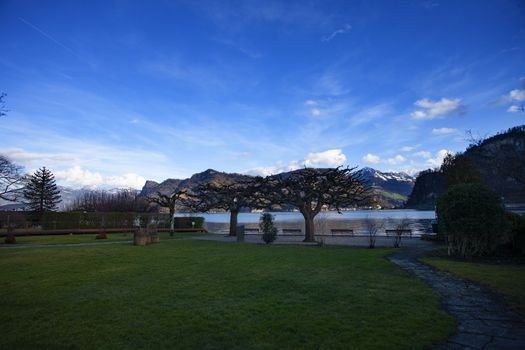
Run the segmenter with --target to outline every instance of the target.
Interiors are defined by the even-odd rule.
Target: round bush
[[[487,255],[493,254],[498,246],[509,241],[509,227],[505,215],[505,211],[500,199],[496,194],[484,185],[477,183],[453,185],[439,198],[437,209],[439,224],[439,231],[444,233],[447,237],[452,254],[464,257]]]

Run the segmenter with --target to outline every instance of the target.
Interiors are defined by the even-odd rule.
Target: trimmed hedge
[[[191,227],[198,228],[202,228],[204,223],[204,217],[176,217],[175,219],[174,226],[176,229],[189,228],[193,228]],[[194,224],[196,225],[192,226],[192,222],[196,223]]]
[[[42,229],[72,229],[99,228],[103,227],[108,228],[120,228],[137,226],[138,222],[142,226],[153,223],[161,227],[169,227],[169,214],[147,213],[119,212],[45,212],[42,216],[40,223]]]

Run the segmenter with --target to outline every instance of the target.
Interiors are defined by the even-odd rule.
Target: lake
[[[416,236],[425,233],[431,232],[431,220],[435,218],[435,211],[423,211],[403,209],[397,209],[395,210],[367,210],[345,211],[341,214],[332,211],[319,213],[315,218],[316,233],[322,233],[329,234],[332,229],[353,229],[355,234],[366,234],[366,219],[373,219],[381,228],[378,235],[385,235],[385,229],[394,229],[401,221],[406,219],[410,228]],[[304,233],[304,223],[302,215],[298,212],[271,212],[274,217],[276,226],[281,231],[283,228],[288,229],[301,229]],[[228,232],[229,221],[230,217],[229,213],[204,213],[196,215],[205,217],[205,226],[210,232],[223,233]],[[253,229],[257,228],[261,213],[240,213],[238,217],[238,222],[245,225],[247,229]],[[179,214],[176,216],[189,216],[189,214]]]

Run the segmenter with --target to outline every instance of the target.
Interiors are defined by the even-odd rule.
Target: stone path
[[[443,344],[436,345],[433,349],[499,349],[525,349],[525,320],[518,315],[507,310],[502,299],[484,288],[456,277],[446,272],[437,271],[417,260],[419,256],[435,247],[422,243],[421,245],[402,250],[389,256],[388,259],[427,283],[432,289],[440,295],[445,310],[457,320],[458,327],[456,333]]]

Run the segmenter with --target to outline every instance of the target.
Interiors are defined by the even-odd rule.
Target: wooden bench
[[[403,229],[399,230],[395,229],[386,229],[385,232],[387,237],[390,237],[395,236],[400,234],[403,237],[412,237],[412,230],[410,229]]]
[[[302,235],[302,230],[300,229],[289,229],[283,228],[282,232],[284,236],[285,235]]]
[[[335,236],[353,236],[354,234],[354,233],[353,229],[331,229],[331,234]]]
[[[260,232],[258,228],[245,228],[245,233],[247,234],[249,233],[254,234],[254,233],[258,234]]]

